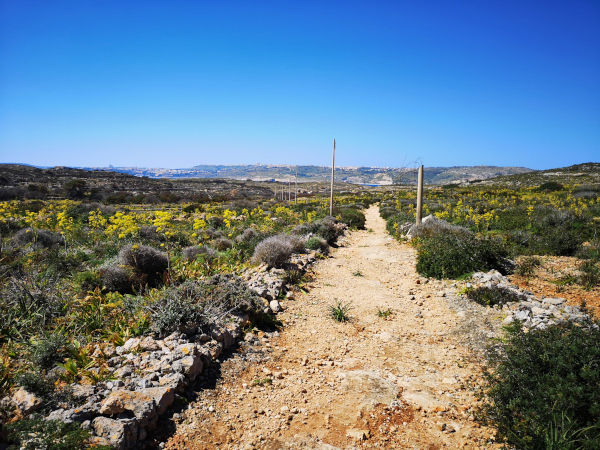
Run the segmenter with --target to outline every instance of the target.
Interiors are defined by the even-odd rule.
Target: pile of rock
[[[510,291],[522,300],[503,305],[502,310],[505,315],[503,324],[509,324],[517,320],[522,321],[525,328],[532,328],[543,329],[551,325],[563,323],[567,321],[581,323],[589,317],[581,312],[580,307],[567,305],[564,298],[555,298],[537,297],[530,291],[522,290],[511,284],[508,279],[497,271],[492,270],[486,273],[479,272],[472,274],[472,282],[466,283],[466,288],[476,288],[481,286],[502,288]]]
[[[136,443],[145,439],[148,432],[155,428],[159,416],[165,413],[188,384],[192,382],[228,347],[243,336],[241,328],[249,323],[248,316],[232,316],[234,320],[222,326],[212,324],[207,332],[196,330],[189,334],[177,332],[161,340],[156,340],[151,337],[129,339],[120,347],[97,348],[109,359],[105,362],[113,371],[113,380],[91,385],[76,384],[72,386],[74,397],[85,403],[76,408],[54,410],[47,416],[46,420],[60,420],[67,423],[78,422],[93,435],[93,443],[100,445],[110,445],[119,450],[136,447]],[[18,408],[23,416],[42,407],[42,402],[21,388],[11,397],[12,406]]]
[[[282,308],[278,300],[285,287],[285,269],[279,268],[273,268],[264,263],[256,268],[246,269],[241,276],[246,282],[249,288],[258,294],[265,302],[265,313],[278,313]],[[306,271],[316,260],[316,252],[311,251],[305,254],[293,254],[288,265],[287,269],[297,270],[302,273]]]

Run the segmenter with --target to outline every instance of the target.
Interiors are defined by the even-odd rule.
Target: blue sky
[[[100,166],[190,167],[199,164],[279,163],[329,165],[332,139],[337,141],[336,163],[340,165],[398,166],[421,157],[427,166],[478,165],[524,166],[542,169],[600,160],[600,4],[597,0],[529,1],[299,1],[111,1],[60,1],[0,0],[0,161],[41,165]]]

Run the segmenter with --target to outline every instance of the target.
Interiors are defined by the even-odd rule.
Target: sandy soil
[[[331,257],[316,264],[313,282],[307,284],[307,292],[296,292],[295,298],[283,302],[287,309],[277,317],[286,324],[278,333],[257,332],[203,375],[193,401],[181,407],[181,412],[160,421],[156,440],[169,440],[159,446],[169,449],[289,449],[295,448],[334,449],[376,448],[387,449],[493,448],[494,430],[479,427],[471,415],[476,402],[473,391],[479,369],[475,351],[499,328],[501,317],[498,311],[480,307],[457,298],[449,285],[420,278],[415,271],[415,252],[410,246],[396,242],[387,233],[376,206],[366,211],[368,231],[352,232]],[[339,301],[351,304],[350,322],[338,323],[329,316],[329,308]],[[392,311],[388,317],[380,317],[378,311]]]

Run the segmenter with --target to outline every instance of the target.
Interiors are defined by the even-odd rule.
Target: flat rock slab
[[[370,372],[359,370],[358,371],[345,372],[346,378],[342,381],[341,388],[346,391],[349,400],[352,399],[359,402],[362,407],[371,407],[380,404],[388,405],[398,398],[398,390],[393,384],[385,380]]]

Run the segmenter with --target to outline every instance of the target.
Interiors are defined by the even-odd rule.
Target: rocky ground
[[[430,449],[447,448],[493,448],[495,431],[478,426],[472,414],[476,401],[473,390],[478,380],[478,351],[499,328],[503,317],[501,311],[482,307],[458,297],[451,285],[419,277],[415,271],[415,252],[410,246],[396,242],[385,231],[385,224],[374,207],[367,211],[367,231],[352,232],[330,258],[317,264],[313,282],[280,304],[284,310],[277,316],[285,325],[279,332],[266,333],[258,330],[248,334],[236,350],[222,357],[219,364],[211,366],[196,397],[174,414],[163,416],[151,438],[157,447],[169,449],[276,449],[309,448],[317,449],[400,448]],[[349,303],[351,320],[345,323],[334,321],[329,315],[329,308],[338,302]]]
[[[522,289],[532,291],[536,296],[555,297],[562,297],[566,299],[566,303],[572,306],[579,306],[584,300],[588,308],[593,312],[596,317],[600,317],[600,285],[592,289],[587,289],[579,284],[574,282],[570,284],[569,279],[574,280],[578,275],[577,267],[581,263],[580,259],[572,257],[545,256],[540,257],[541,265],[536,268],[533,276],[528,276],[511,275],[509,278],[511,282]]]

